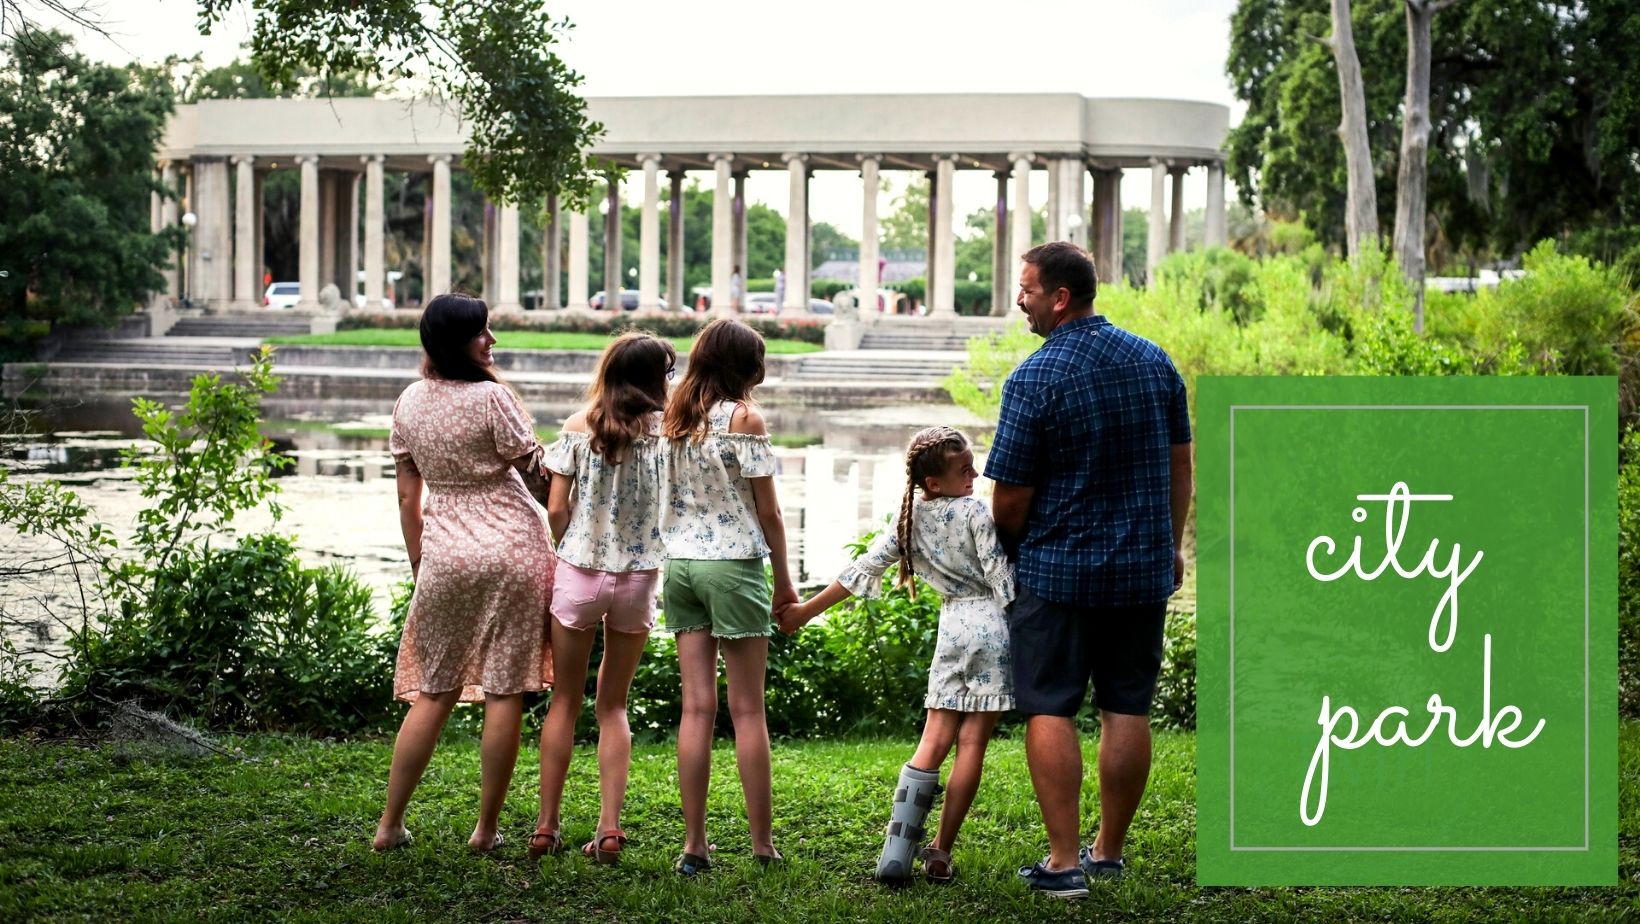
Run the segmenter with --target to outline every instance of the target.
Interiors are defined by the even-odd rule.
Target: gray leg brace
[[[937,770],[930,772],[906,764],[901,771],[885,840],[877,865],[876,878],[880,880],[903,880],[912,876],[912,859],[925,836],[924,825],[939,787]]]

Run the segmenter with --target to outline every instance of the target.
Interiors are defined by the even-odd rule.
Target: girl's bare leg
[[[977,793],[981,778],[985,753],[1001,713],[997,712],[961,713],[960,728],[957,735],[956,755],[953,767],[947,781],[937,834],[930,847],[949,852]]]
[[[560,828],[560,810],[565,782],[572,754],[574,729],[582,707],[590,652],[596,637],[596,629],[572,630],[553,619],[551,625],[554,674],[554,688],[542,729],[540,741],[540,807],[536,830],[547,834]]]
[[[772,780],[770,748],[765,711],[765,681],[768,646],[767,636],[724,640],[723,644],[730,712],[734,726],[736,755],[746,807],[750,837],[754,854],[764,856],[776,855],[772,834]]]
[[[717,641],[707,629],[677,633],[676,640],[682,686],[682,712],[678,734],[678,776],[685,835],[684,851],[703,858],[709,856],[706,829],[706,806],[710,772],[711,744],[717,710]]]
[[[599,832],[618,828],[629,776],[631,757],[631,739],[627,710],[630,686],[646,647],[647,633],[611,632],[605,629],[605,645],[598,676],[595,708],[599,729],[598,755],[601,804]]]

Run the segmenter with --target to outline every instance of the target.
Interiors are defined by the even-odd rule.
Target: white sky
[[[1042,0],[1028,3],[966,0],[938,4],[905,0],[830,0],[816,4],[759,0],[699,0],[689,3],[607,0],[546,0],[549,11],[576,24],[559,55],[586,78],[582,90],[588,96],[935,92],[1074,92],[1089,96],[1181,98],[1229,104],[1234,125],[1245,108],[1234,100],[1224,72],[1234,0]],[[114,39],[81,35],[80,48],[95,58],[116,63],[203,52],[207,65],[224,64],[238,55],[253,18],[244,2],[212,36],[199,35],[194,0],[91,0]],[[858,174],[820,170],[811,187],[811,216],[857,236],[860,225]],[[958,218],[992,203],[996,185],[988,171],[959,171],[953,203]],[[747,179],[748,198],[786,212],[787,179],[784,171],[756,172]],[[1128,170],[1122,192],[1126,206],[1149,206],[1149,171]],[[1205,200],[1205,178],[1199,169],[1186,177],[1186,208],[1200,208]],[[1045,171],[1035,172],[1032,202],[1039,207],[1046,199]],[[894,184],[909,175],[884,171]]]

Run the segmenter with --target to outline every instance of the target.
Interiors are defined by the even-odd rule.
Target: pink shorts
[[[602,621],[607,631],[626,633],[648,633],[656,624],[655,598],[659,582],[659,569],[628,572],[606,572],[580,568],[560,558],[557,562],[550,612],[566,628],[577,630],[595,629]]]

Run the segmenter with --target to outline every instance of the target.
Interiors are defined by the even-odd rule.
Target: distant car
[[[263,307],[267,309],[293,309],[300,300],[300,285],[296,282],[274,282],[266,289],[262,302]]]
[[[831,315],[835,313],[835,306],[833,302],[825,299],[813,298],[810,301],[809,311],[813,314],[820,314]]]
[[[626,311],[632,311],[637,309],[639,305],[639,291],[631,289],[622,289],[620,297],[621,308]],[[589,306],[594,310],[604,310],[605,294],[604,290],[598,290],[589,301]],[[662,309],[668,309],[669,305],[663,296],[657,298],[658,307]]]
[[[780,306],[773,293],[751,293],[745,297],[744,312],[751,314],[778,314]]]

